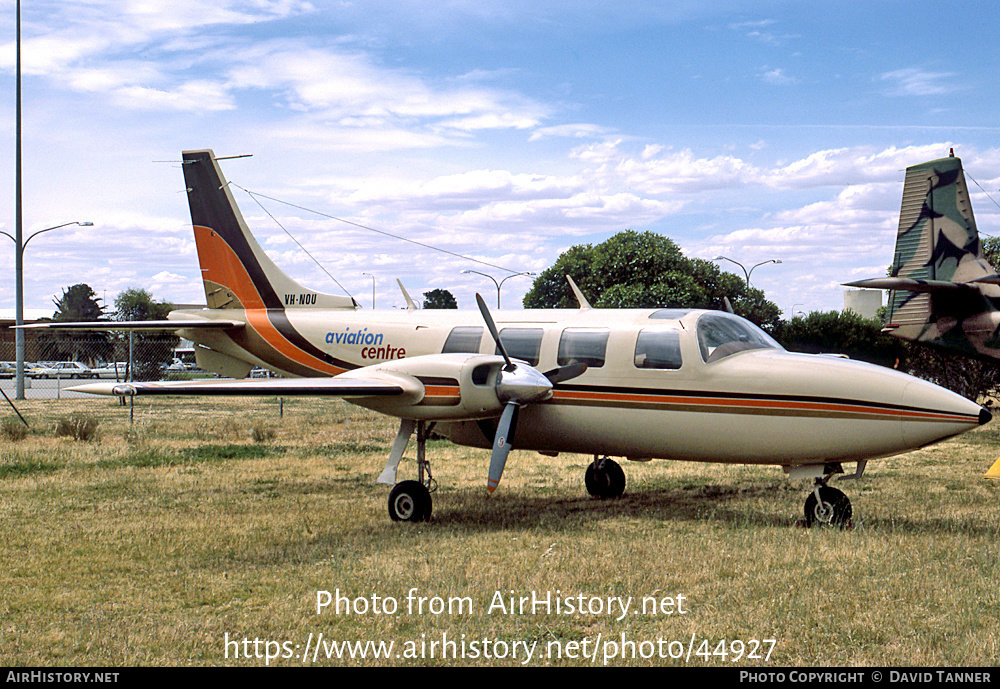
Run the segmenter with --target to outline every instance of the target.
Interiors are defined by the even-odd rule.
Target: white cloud
[[[786,74],[784,68],[777,68],[765,71],[760,75],[762,80],[768,84],[781,86],[795,84],[798,80]]]
[[[930,72],[916,67],[912,67],[886,72],[880,75],[880,80],[895,85],[889,90],[889,95],[902,96],[925,96],[942,95],[963,89],[961,85],[954,83],[954,79],[958,74],[951,72]]]

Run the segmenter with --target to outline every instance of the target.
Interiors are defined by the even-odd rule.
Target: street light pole
[[[503,283],[507,280],[513,277],[520,276],[535,276],[536,274],[532,272],[521,272],[512,274],[504,278],[498,282],[496,279],[489,275],[478,271],[466,269],[461,272],[464,274],[477,274],[489,278],[495,284],[497,291],[497,305],[498,311],[501,307],[500,292]]]
[[[17,0],[16,15],[16,92],[15,195],[15,231],[16,237],[12,237],[17,248],[15,255],[15,298],[16,302],[15,325],[23,325],[23,261],[22,240],[23,236],[22,219],[22,198],[21,145],[22,132],[21,125],[21,2]],[[16,399],[24,400],[24,371],[25,337],[23,330],[19,328],[15,330],[16,354]]]
[[[74,221],[36,231],[30,235],[27,239],[22,241],[23,236],[20,209],[20,176],[18,175],[17,205],[16,220],[16,237],[4,231],[0,232],[12,240],[15,244],[15,326],[24,325],[23,288],[23,255],[28,242],[37,235],[70,225],[93,226],[93,222],[85,221]],[[24,388],[25,333],[19,326],[15,329],[16,357],[16,374],[15,393],[16,399],[21,400],[25,399]]]
[[[717,256],[713,261],[725,260],[735,264],[741,268],[745,275],[745,281],[748,288],[750,287],[750,276],[755,268],[769,263],[782,264],[782,260],[772,259],[766,260],[754,265],[748,270],[740,263],[730,258],[723,256]]]

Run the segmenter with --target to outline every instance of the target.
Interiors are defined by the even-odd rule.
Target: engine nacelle
[[[436,354],[393,360],[342,374],[340,378],[372,379],[382,376],[395,379],[408,378],[422,386],[423,396],[408,394],[396,399],[384,398],[352,398],[351,402],[389,415],[419,420],[463,420],[496,417],[502,412],[504,405],[497,396],[496,383],[498,374],[506,363],[501,356],[477,354]]]

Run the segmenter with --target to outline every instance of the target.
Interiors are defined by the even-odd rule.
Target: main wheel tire
[[[432,502],[430,494],[426,487],[418,481],[408,480],[396,484],[390,493],[388,500],[388,510],[390,518],[394,521],[422,522],[429,520],[432,509]]]
[[[588,467],[585,474],[585,482],[588,493],[594,497],[605,498],[616,498],[621,496],[624,492],[626,481],[624,472],[618,463],[610,459],[605,459],[600,470],[594,461]]]
[[[840,490],[826,486],[819,487],[820,500],[817,500],[815,491],[811,492],[805,501],[805,518],[807,526],[812,526],[816,524],[844,528],[851,524],[852,508],[849,498]]]

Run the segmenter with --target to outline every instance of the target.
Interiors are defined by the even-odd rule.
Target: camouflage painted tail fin
[[[898,338],[927,344],[975,356],[1000,357],[996,332],[1000,320],[994,298],[1000,303],[1000,277],[983,255],[960,158],[951,156],[907,168],[894,256],[889,277],[852,282],[849,286],[890,290],[889,308],[885,331]]]
[[[183,152],[183,167],[193,225],[208,307],[213,308],[276,309],[310,307],[355,309],[358,305],[351,297],[320,293],[304,287],[280,270],[266,255],[248,229],[211,149]]]

